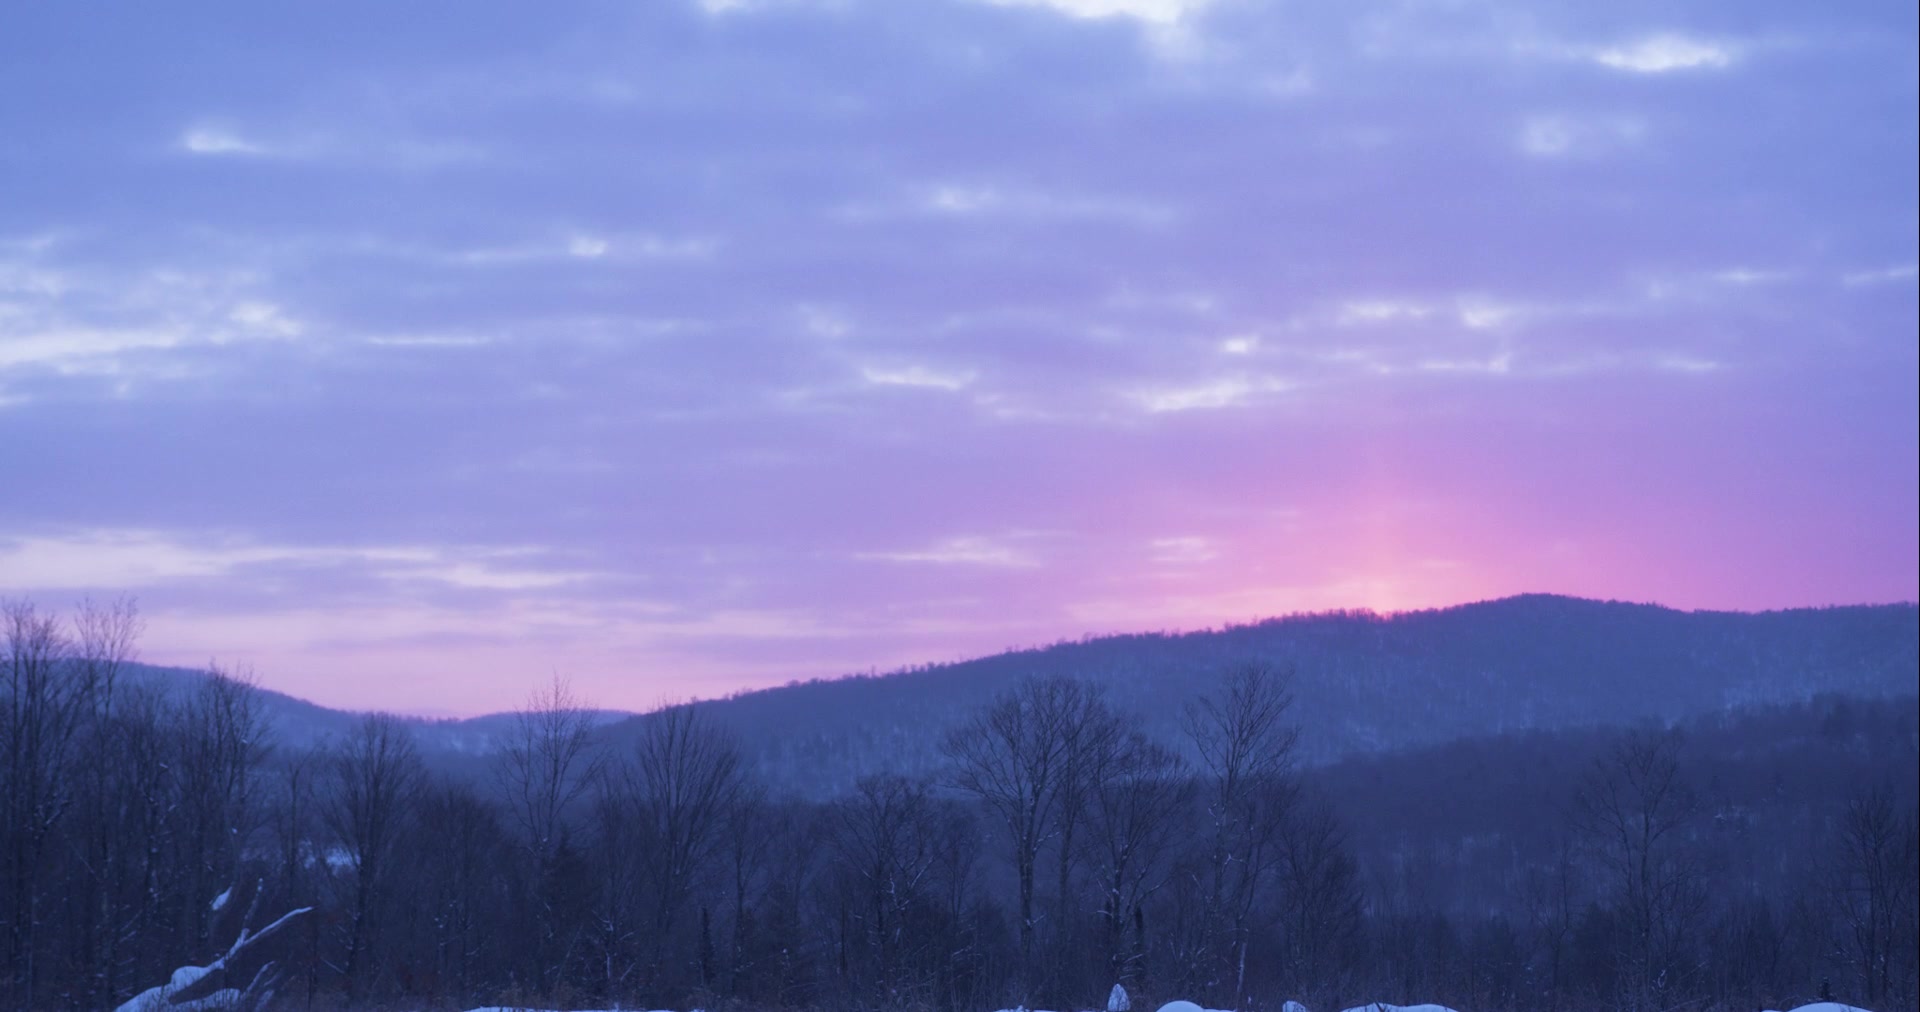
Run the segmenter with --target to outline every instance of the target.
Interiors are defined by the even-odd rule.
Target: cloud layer
[[[941,658],[1107,630],[1207,626],[1297,609],[1426,606],[1532,589],[1749,609],[1916,597],[1915,22],[1911,10],[1786,4],[1270,4],[1224,0],[710,0],[698,3],[151,9],[103,21],[52,5],[19,12],[0,36],[0,88],[41,98],[0,108],[0,475],[0,592],[60,602],[80,592],[137,594],[150,618],[149,658],[251,660],[270,684],[340,704],[468,711],[507,706],[555,669],[610,706]]]

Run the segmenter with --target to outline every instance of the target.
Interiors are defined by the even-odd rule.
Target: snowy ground
[[[1450,1008],[1435,1004],[1401,1005],[1374,1003],[1348,1009],[1343,1012],[1457,1012]],[[1825,1002],[1796,1007],[1790,1012],[1870,1012],[1868,1010],[1840,1003]],[[1159,1007],[1158,1012],[1227,1012],[1227,1010],[1211,1010],[1189,1001],[1182,1000],[1168,1003]],[[469,1012],[546,1012],[546,1010],[519,1009],[507,1007],[484,1007]],[[1309,1012],[1306,1008],[1294,1002],[1287,1002],[1284,1012]],[[1047,1010],[1004,1009],[999,1012],[1045,1012]],[[653,1012],[671,1012],[671,1010],[653,1010]]]

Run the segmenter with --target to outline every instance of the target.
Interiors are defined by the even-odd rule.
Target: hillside
[[[1311,763],[1506,732],[1683,719],[1732,707],[1803,701],[1824,693],[1877,697],[1913,694],[1920,678],[1920,610],[1911,604],[1803,609],[1765,613],[1685,612],[1656,606],[1529,595],[1442,609],[1390,615],[1348,612],[1294,616],[1216,631],[1110,636],[881,675],[806,682],[743,694],[704,704],[738,733],[749,756],[778,790],[809,797],[832,796],[873,771],[930,772],[940,764],[939,738],[958,717],[1027,675],[1065,675],[1096,680],[1118,706],[1139,714],[1152,734],[1177,742],[1182,707],[1230,666],[1255,661],[1291,667],[1304,755]],[[270,691],[264,701],[282,742],[301,748],[338,734],[353,716]],[[414,722],[425,752],[446,761],[486,752],[507,722],[501,714],[463,720]],[[193,672],[142,667],[142,674],[177,688],[190,682]],[[628,714],[605,712],[606,734],[617,743],[632,733]]]
[[[1068,675],[1100,681],[1116,704],[1140,714],[1151,732],[1170,742],[1178,738],[1181,708],[1226,667],[1255,660],[1291,667],[1304,753],[1310,762],[1520,730],[1675,720],[1737,706],[1805,700],[1821,693],[1873,696],[1911,695],[1920,676],[1920,610],[1911,604],[1803,609],[1763,613],[1685,612],[1656,606],[1530,595],[1454,607],[1387,616],[1358,612],[1294,616],[1216,631],[1105,637],[883,675],[796,684],[716,701],[713,711],[737,730],[757,764],[782,788],[811,796],[832,795],[873,770],[928,771],[939,765],[939,737],[955,718],[1026,675]]]

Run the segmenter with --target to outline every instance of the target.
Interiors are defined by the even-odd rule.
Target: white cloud
[[[1294,389],[1296,384],[1278,377],[1261,375],[1234,375],[1190,385],[1135,390],[1129,395],[1142,409],[1155,414],[1228,408],[1245,405],[1261,395],[1279,393]]]
[[[1219,553],[1210,539],[1199,536],[1177,536],[1155,539],[1150,542],[1151,560],[1156,563],[1166,565],[1193,565],[1210,561],[1218,557]]]
[[[1516,304],[1478,297],[1461,298],[1456,308],[1456,315],[1461,324],[1471,329],[1482,330],[1498,329],[1514,322],[1526,312],[1525,308]]]
[[[1367,299],[1345,302],[1338,308],[1335,322],[1348,326],[1379,323],[1403,319],[1420,319],[1432,314],[1433,308],[1418,302],[1390,299]]]
[[[398,131],[367,130],[364,123],[355,122],[350,130],[318,129],[273,130],[270,140],[227,124],[203,122],[186,127],[175,140],[177,149],[191,156],[214,158],[243,158],[309,162],[318,161],[414,170],[429,169],[475,160],[484,153],[468,143],[418,138]]]
[[[581,234],[573,236],[568,242],[567,251],[571,256],[588,259],[598,258],[606,254],[609,248],[608,240],[599,237]]]
[[[537,552],[533,549],[417,546],[309,546],[268,544],[228,538],[187,539],[149,530],[104,529],[51,537],[27,537],[0,542],[0,589],[18,591],[134,589],[211,578],[227,578],[247,567],[348,568],[391,583],[429,583],[464,589],[517,590],[551,588],[588,579],[594,574],[526,564]]]
[[[1253,354],[1258,348],[1260,343],[1259,337],[1254,335],[1237,335],[1222,340],[1219,346],[1221,353],[1241,356]]]
[[[1777,270],[1768,270],[1743,267],[1734,267],[1714,272],[1710,278],[1717,283],[1742,287],[1776,284],[1790,280],[1794,277],[1792,272]]]
[[[1684,353],[1667,353],[1654,358],[1653,366],[1660,371],[1690,374],[1701,374],[1719,371],[1723,368],[1720,362]]]
[[[179,137],[178,146],[192,155],[264,157],[273,153],[269,148],[260,143],[243,137],[229,128],[209,125],[190,127]]]
[[[856,558],[878,561],[951,565],[966,565],[1011,568],[1034,568],[1040,563],[1028,554],[995,539],[975,536],[948,539],[924,549],[889,552],[861,553]]]
[[[896,386],[957,391],[969,386],[977,377],[971,372],[943,371],[920,365],[909,365],[904,367],[891,368],[872,366],[862,367],[860,371],[863,379],[870,384],[884,386]]]
[[[990,188],[943,185],[931,188],[926,197],[928,209],[938,212],[956,214],[970,214],[992,209],[1005,203],[998,192]]]
[[[1846,286],[1855,287],[1913,281],[1920,276],[1920,265],[1909,263],[1878,269],[1852,272],[1843,276],[1842,281]]]
[[[1502,350],[1483,358],[1451,359],[1431,359],[1420,362],[1417,367],[1421,372],[1440,373],[1495,375],[1501,376],[1508,375],[1513,371],[1513,355],[1510,351]]]
[[[1633,42],[1599,49],[1591,53],[1593,61],[1610,69],[1639,74],[1655,74],[1704,69],[1723,69],[1732,65],[1737,55],[1735,49],[1729,44],[1663,32]]]
[[[257,296],[258,279],[246,273],[199,272],[159,269],[129,274],[77,272],[0,263],[0,368],[42,368],[68,375],[125,375],[131,365],[128,355],[248,341],[291,339],[306,329],[279,304]],[[178,368],[148,357],[141,366],[148,374],[166,374]]]
[[[116,356],[129,351],[173,348],[188,342],[188,335],[181,330],[152,328],[100,328],[76,326],[54,326],[20,334],[0,329],[0,370],[29,366],[49,367],[62,372],[99,372],[107,368]]]
[[[719,246],[718,240],[703,236],[670,237],[644,233],[601,235],[581,232],[559,238],[513,245],[478,247],[455,252],[425,251],[415,254],[426,258],[480,266],[512,265],[533,262],[570,259],[593,260],[698,260],[711,256]]]
[[[287,317],[280,306],[270,302],[255,300],[247,300],[236,304],[227,316],[230,321],[242,327],[250,335],[278,338],[291,338],[299,335],[303,329],[302,324]]]
[[[1085,19],[1124,17],[1158,25],[1173,25],[1209,6],[1211,0],[986,0],[998,6],[1025,6],[1046,8],[1070,17]]]
[[[930,216],[947,218],[1007,221],[1102,221],[1139,226],[1161,226],[1177,218],[1174,208],[1153,201],[1098,193],[1064,192],[1027,187],[957,182],[942,182],[908,189],[892,200],[852,203],[837,210],[841,217],[859,222]]]

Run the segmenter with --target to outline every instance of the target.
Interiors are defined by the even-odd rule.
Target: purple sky
[[[1120,630],[1206,627],[1304,609],[1428,607],[1533,590],[1732,609],[1915,599],[1917,577],[1916,22],[1912,4],[1061,0],[738,0],[485,4],[11,5],[0,18],[0,590],[61,609],[84,594],[138,598],[149,661],[250,663],[265,684],[330,704],[466,714],[509,707],[554,672],[601,705],[627,706]]]

